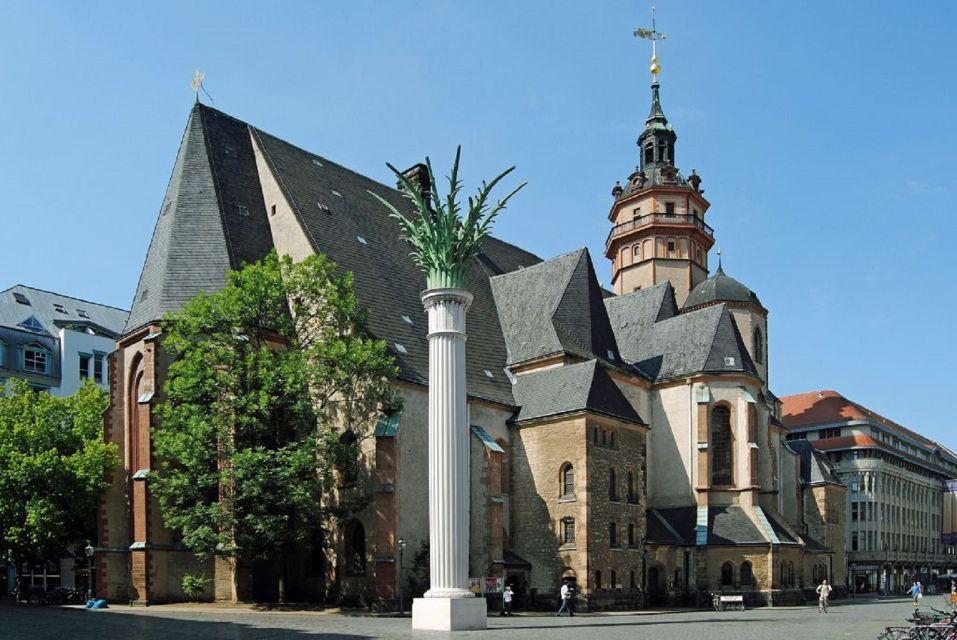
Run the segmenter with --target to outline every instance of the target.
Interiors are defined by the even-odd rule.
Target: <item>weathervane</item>
[[[199,69],[195,70],[193,78],[190,85],[195,95],[195,102],[199,104],[199,92],[201,88],[203,92],[213,103],[214,101],[203,85],[203,82],[205,75],[203,71]]]
[[[639,28],[633,33],[637,37],[652,41],[652,56],[650,70],[652,74],[654,83],[658,84],[658,75],[660,68],[656,52],[656,45],[657,41],[666,39],[666,34],[656,31],[656,24],[655,17],[656,7],[652,4],[652,29]]]

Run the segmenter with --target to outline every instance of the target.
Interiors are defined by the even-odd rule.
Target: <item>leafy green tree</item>
[[[340,503],[334,497],[337,472],[358,457],[358,446],[383,408],[396,407],[397,395],[391,381],[399,373],[383,341],[372,339],[361,329],[363,317],[348,273],[342,273],[321,254],[296,263],[272,254],[262,261],[229,274],[225,288],[212,295],[198,295],[164,321],[164,346],[175,359],[170,366],[153,438],[158,465],[153,484],[167,525],[182,533],[183,542],[200,557],[235,557],[241,560],[274,559],[282,566],[285,553],[295,543],[309,543],[325,518],[337,517],[362,505]],[[344,428],[356,436],[343,438]]]
[[[72,397],[55,397],[45,392],[36,393],[24,380],[13,380],[5,387],[0,387],[0,559],[37,561],[63,553],[70,545],[94,537],[96,508],[99,496],[108,486],[106,475],[119,464],[116,445],[103,441],[102,416],[109,402],[105,393],[89,380]]]

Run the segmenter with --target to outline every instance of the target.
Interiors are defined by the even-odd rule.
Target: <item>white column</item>
[[[429,485],[430,589],[413,603],[413,628],[441,630],[479,629],[486,627],[486,608],[484,599],[477,599],[468,588],[469,518],[469,434],[465,374],[466,313],[474,297],[469,292],[457,289],[430,289],[422,293],[422,300],[428,315],[429,339]]]

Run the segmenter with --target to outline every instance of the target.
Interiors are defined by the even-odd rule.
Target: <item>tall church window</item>
[[[733,586],[733,565],[729,562],[725,562],[721,568],[721,587],[729,586]]]
[[[347,430],[340,436],[341,452],[341,456],[340,471],[343,484],[347,484],[356,483],[358,476],[358,461],[357,438],[354,432]]]
[[[730,409],[726,406],[722,405],[714,408],[711,413],[711,439],[710,446],[712,458],[711,463],[711,484],[716,485],[733,485],[733,455],[731,427],[731,418]]]
[[[753,581],[752,566],[750,562],[746,561],[742,563],[740,571],[740,586],[751,586]]]
[[[575,493],[575,488],[574,469],[572,463],[566,463],[562,468],[560,473],[561,483],[561,497],[572,497]]]
[[[760,328],[755,328],[753,336],[753,350],[754,361],[759,364],[762,364],[764,360],[764,349],[763,336]]]
[[[617,501],[619,497],[618,495],[617,476],[616,469],[613,467],[609,469],[609,483],[608,494],[609,500],[613,501]]]

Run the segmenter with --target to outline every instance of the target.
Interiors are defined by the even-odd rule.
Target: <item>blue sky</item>
[[[604,283],[610,278],[603,251],[612,186],[637,164],[636,139],[649,109],[648,44],[631,36],[635,27],[650,25],[649,6],[632,2],[422,2],[5,2],[0,23],[0,184],[6,197],[0,202],[0,288],[21,283],[128,308],[193,98],[189,85],[194,69],[202,68],[215,107],[367,175],[390,183],[385,161],[406,167],[430,154],[437,167],[448,167],[456,144],[461,144],[467,185],[515,163],[517,178],[530,183],[501,218],[495,233],[546,258],[587,244]],[[660,50],[663,108],[678,133],[677,166],[701,174],[726,272],[755,290],[769,311],[771,385],[779,396],[828,387],[955,449],[952,401],[957,396],[952,243],[957,242],[954,178],[957,4],[950,2],[662,2],[658,3],[658,27],[669,36]]]

